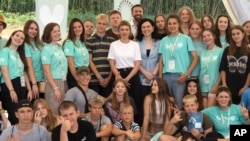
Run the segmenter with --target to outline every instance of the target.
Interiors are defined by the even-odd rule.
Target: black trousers
[[[136,107],[138,112],[137,116],[135,116],[135,122],[136,122],[141,126],[142,126],[143,118],[143,107],[144,95],[143,95],[141,86],[140,81],[139,74],[137,73],[129,80],[130,86],[130,88],[128,88],[128,92],[130,96],[134,99]],[[132,70],[134,68],[126,68],[122,69],[118,69],[118,71],[119,71],[122,78],[126,78]]]
[[[70,71],[69,67],[68,69],[67,78],[68,89],[72,88],[76,86],[77,86],[77,82]],[[77,69],[77,68],[76,67],[76,69]]]
[[[114,76],[112,74],[110,82],[107,87],[103,87],[100,85],[95,83],[93,84],[94,83],[89,83],[89,88],[95,91],[100,95],[106,98],[111,94],[112,90],[112,88],[114,80]]]
[[[8,118],[11,123],[11,125],[14,125],[18,123],[18,119],[16,118],[15,113],[17,107],[17,103],[12,102],[10,95],[10,94],[9,90],[5,84],[6,83],[3,83],[1,84],[2,96],[1,95],[3,107],[8,113]],[[20,77],[19,77],[11,80],[13,87],[17,95],[19,101],[23,99],[27,99],[27,91],[26,87],[21,87],[21,84]]]

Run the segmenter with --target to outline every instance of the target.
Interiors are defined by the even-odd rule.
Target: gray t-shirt
[[[74,87],[70,89],[66,92],[64,100],[67,100],[72,101],[76,104],[78,109],[79,109],[80,113],[85,113],[85,105],[86,103],[85,98],[82,93],[77,87]],[[92,97],[98,95],[98,93],[97,93],[93,90],[92,89],[88,89],[87,93],[86,91],[86,96],[88,100]]]
[[[92,124],[95,131],[96,132],[100,132],[100,127],[103,125],[112,124],[110,119],[106,116],[105,115],[101,115],[100,119],[96,125],[94,125]],[[85,120],[90,122],[91,124],[91,119],[90,115],[88,115],[84,118],[81,119],[84,120]]]
[[[22,134],[21,136],[21,140],[24,141],[51,141],[50,135],[49,134],[46,128],[37,124],[33,123],[33,125],[32,129],[29,133],[25,134]],[[16,126],[16,125],[9,127],[3,131],[0,137],[0,141],[6,141],[8,136],[15,135],[19,135],[19,132]]]

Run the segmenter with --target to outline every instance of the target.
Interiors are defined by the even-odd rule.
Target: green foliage
[[[144,9],[145,17],[154,17],[154,15],[158,13],[162,13],[167,15],[171,13],[176,13],[180,7],[186,5],[192,8],[197,18],[201,18],[205,14],[209,14],[213,17],[217,17],[220,13],[221,14],[227,13],[221,0],[141,0],[141,3]],[[82,19],[90,19],[94,20],[96,15],[100,13],[108,13],[109,10],[113,9],[113,4],[114,6],[113,0],[69,0],[69,13],[68,18],[69,20],[75,17]],[[21,23],[28,19],[34,19],[35,17],[34,13],[35,9],[35,0],[0,0],[0,10],[8,20],[8,22],[13,23]],[[14,12],[16,14],[10,14]]]
[[[13,25],[19,25],[24,23],[28,20],[30,19],[34,19],[35,21],[35,14],[34,12],[30,12],[25,14],[15,13],[6,12],[4,13],[5,19],[8,23],[8,24]],[[2,12],[2,11],[0,12],[1,14]]]

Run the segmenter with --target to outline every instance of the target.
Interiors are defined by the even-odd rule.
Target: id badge
[[[61,71],[62,81],[66,81],[66,72],[65,71]]]
[[[168,61],[168,64],[169,70],[175,70],[175,61],[176,60],[172,59]]]
[[[20,77],[21,87],[25,87],[25,80],[24,76],[22,76]]]
[[[209,84],[210,81],[209,74],[205,74],[204,77],[204,82],[205,84]]]

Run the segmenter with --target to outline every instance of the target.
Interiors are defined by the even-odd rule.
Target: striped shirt
[[[104,78],[108,77],[111,72],[108,60],[107,59],[108,54],[111,42],[116,41],[113,38],[106,35],[103,37],[101,37],[96,34],[92,35],[94,36],[89,37],[86,41],[86,44],[90,55],[91,53],[92,57],[92,62],[95,64],[96,68],[103,78]],[[90,82],[92,84],[94,84],[98,85],[99,83],[99,82],[96,76],[92,73],[91,74],[92,78]]]
[[[117,121],[114,125],[115,127],[121,130],[127,131],[126,130],[124,124],[123,126],[123,121],[121,120],[119,121]],[[133,122],[132,122],[130,126],[130,130],[134,132],[136,131],[140,131],[140,127],[137,123]]]

